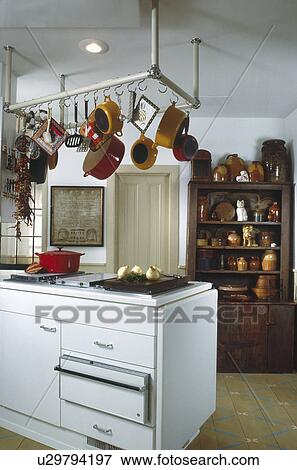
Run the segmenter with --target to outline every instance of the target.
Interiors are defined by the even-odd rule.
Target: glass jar
[[[290,159],[287,153],[284,140],[274,139],[263,142],[262,147],[262,161],[264,168],[265,177],[265,181],[270,182],[276,182],[283,183],[287,182],[291,180],[291,166]]]

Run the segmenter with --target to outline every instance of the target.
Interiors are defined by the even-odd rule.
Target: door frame
[[[169,233],[169,272],[177,272],[178,268],[179,254],[179,186],[180,174],[179,165],[156,165],[150,169],[144,172],[131,165],[121,165],[118,169],[107,181],[106,213],[107,217],[106,232],[106,271],[112,273],[117,271],[118,267],[118,256],[117,229],[118,225],[117,208],[117,190],[118,180],[121,174],[130,175],[148,175],[167,176],[169,179]]]

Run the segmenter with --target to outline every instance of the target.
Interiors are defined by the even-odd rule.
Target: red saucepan
[[[185,128],[185,133],[177,136],[177,137],[174,143],[173,152],[175,158],[179,161],[190,161],[194,158],[197,153],[199,147],[196,138],[193,136],[188,134],[189,122],[189,118],[187,118],[187,122]]]
[[[100,148],[94,152],[90,149],[88,152],[83,165],[84,176],[88,176],[90,175],[100,180],[106,179],[112,175],[116,170],[119,166],[124,156],[125,150],[125,145],[113,134],[108,140],[104,142]]]
[[[51,273],[73,273],[78,271],[80,263],[80,257],[85,254],[71,251],[63,250],[60,247],[59,249],[41,253],[35,253],[39,258],[39,264],[47,271]]]

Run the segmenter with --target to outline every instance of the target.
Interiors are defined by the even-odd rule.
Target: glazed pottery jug
[[[240,257],[238,258],[237,259],[237,267],[238,271],[246,271],[248,266],[248,264],[245,258],[244,257]]]
[[[272,242],[273,242],[273,234],[270,232],[261,232],[259,238],[259,245],[262,247],[270,247]]]
[[[259,257],[255,256],[252,256],[249,261],[249,270],[253,271],[257,271],[261,269],[260,268],[261,265]]]
[[[228,169],[228,173],[230,181],[236,181],[236,177],[240,175],[241,171],[245,171],[245,166],[244,161],[237,155],[239,154],[231,154],[227,156],[225,165],[226,165]]]
[[[254,161],[249,165],[248,165],[247,169],[249,176],[251,182],[263,182],[264,180],[264,169],[262,163],[259,161]]]
[[[275,250],[266,250],[264,253],[264,255],[262,261],[262,267],[263,271],[273,271],[277,270],[277,254],[273,251]]]
[[[265,176],[265,181],[272,182],[276,182],[283,183],[287,182],[291,180],[291,163],[285,145],[285,140],[274,139],[263,142],[262,147],[262,162],[264,166]]]
[[[237,262],[235,257],[231,256],[227,258],[227,269],[229,270],[233,270],[233,271],[237,270]]]
[[[273,222],[280,222],[281,218],[280,212],[280,208],[277,202],[273,202],[273,204],[269,207],[268,216],[268,221]]]
[[[219,164],[214,168],[213,175],[213,181],[216,182],[224,182],[228,180],[228,170],[225,164]]]
[[[231,246],[240,246],[241,242],[241,236],[235,231],[230,231],[228,235],[228,245]]]

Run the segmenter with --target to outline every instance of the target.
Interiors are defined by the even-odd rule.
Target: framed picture
[[[58,186],[51,186],[51,193],[50,235],[50,245],[59,247],[72,246],[81,246],[96,247],[103,246],[104,222],[104,187]]]
[[[142,95],[139,100],[135,108],[133,113],[133,117],[131,123],[139,130],[143,133],[145,133],[157,115],[160,108],[157,106],[144,95]]]

